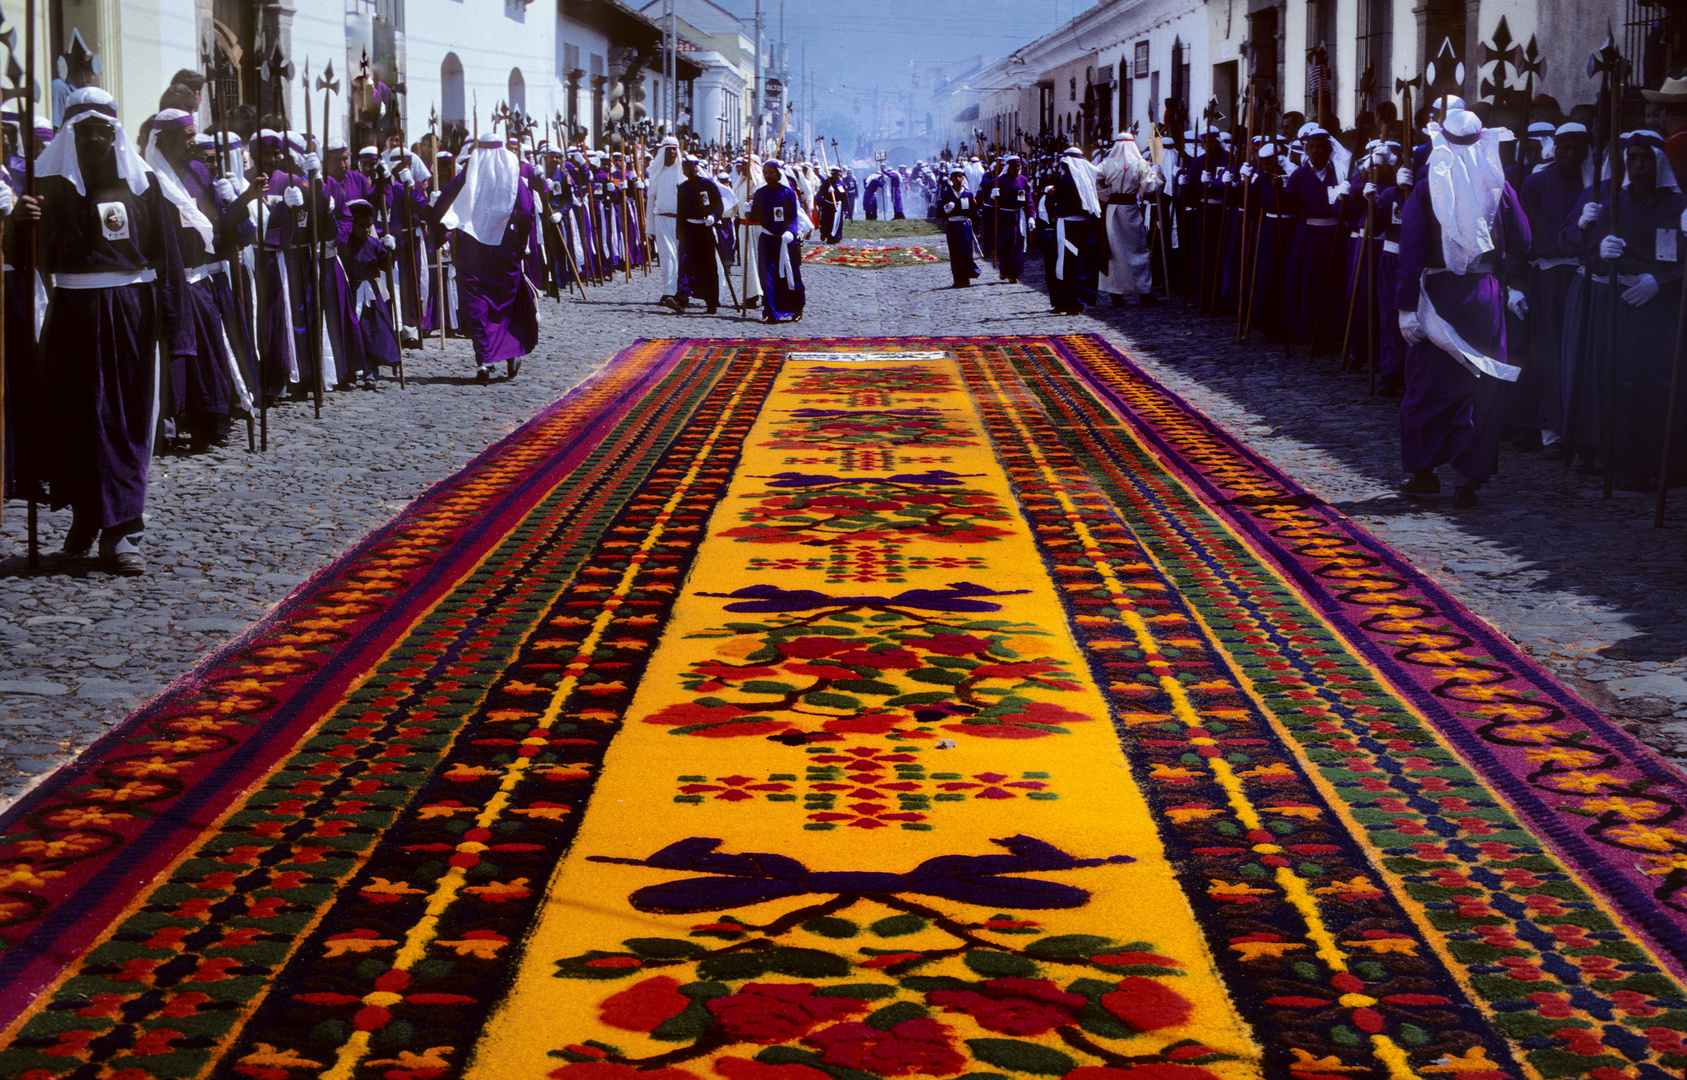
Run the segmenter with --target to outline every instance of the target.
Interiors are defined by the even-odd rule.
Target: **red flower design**
[[[678,727],[696,724],[721,723],[749,713],[746,709],[731,705],[707,706],[691,703],[674,703],[645,718],[646,723]]]
[[[722,1057],[714,1061],[714,1070],[728,1080],[830,1080],[829,1074],[809,1066],[794,1063],[778,1065],[768,1064],[744,1058]]]
[[[1088,999],[1080,995],[1063,992],[1050,980],[1022,978],[999,978],[986,981],[982,992],[969,990],[935,991],[925,995],[929,1003],[943,1006],[947,1011],[967,1013],[987,1030],[1021,1036],[1039,1035],[1071,1022],[1073,1013],[1088,1004]]]
[[[857,649],[833,655],[831,659],[837,663],[865,666],[880,669],[910,669],[921,666],[921,660],[917,655],[905,649],[890,649],[879,651]]]
[[[1151,977],[1129,976],[1119,981],[1117,991],[1103,995],[1100,1000],[1103,1007],[1126,1024],[1137,1031],[1144,1032],[1180,1025],[1187,1022],[1194,1008],[1191,1002],[1176,991]]]
[[[690,1000],[677,992],[678,980],[667,976],[659,976],[644,980],[604,1000],[599,1007],[601,1021],[610,1026],[631,1031],[650,1032],[665,1021],[682,1012],[689,1006]]]
[[[915,1073],[942,1076],[961,1072],[967,1061],[950,1043],[948,1027],[928,1018],[915,1018],[897,1024],[888,1032],[855,1021],[838,1024],[808,1036],[802,1041],[820,1050],[824,1063],[872,1072],[884,1076],[903,1076]]]
[[[738,1040],[763,1044],[782,1043],[806,1034],[817,1024],[825,1020],[859,1014],[867,1009],[869,1003],[856,997],[813,997],[814,984],[788,984],[746,983],[738,993],[709,1000],[706,1007],[718,1017],[725,1029]]]

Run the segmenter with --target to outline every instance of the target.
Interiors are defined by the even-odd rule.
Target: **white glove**
[[[1398,314],[1398,323],[1401,334],[1408,345],[1414,346],[1424,340],[1426,335],[1422,328],[1420,321],[1415,311],[1401,310]]]
[[[1396,177],[1396,185],[1403,187],[1410,187],[1413,183],[1413,172],[1408,166],[1402,166],[1397,170]]]
[[[550,215],[550,219],[553,224],[561,225],[562,215],[560,212],[554,212]]]
[[[1255,168],[1250,164],[1243,164],[1240,169],[1240,175],[1243,180],[1251,179],[1255,174]]]
[[[398,245],[395,237],[389,234],[382,237],[380,241],[381,245],[388,251],[394,251]]]
[[[319,155],[313,152],[307,153],[303,156],[303,163],[307,174],[317,174],[322,171],[321,160]]]
[[[237,193],[232,181],[225,178],[215,180],[213,186],[215,194],[219,202],[225,204],[234,202],[237,198]]]
[[[0,182],[0,216],[10,216],[15,204],[15,194],[9,184]]]
[[[1343,180],[1334,188],[1334,196],[1337,198],[1344,197],[1350,194],[1351,186],[1349,181]]]
[[[1660,286],[1652,274],[1642,274],[1636,284],[1621,294],[1622,300],[1631,305],[1637,307],[1644,305],[1658,295]]]
[[[1200,183],[1207,184],[1211,182],[1211,175],[1209,171],[1203,170],[1200,175]]]
[[[705,226],[713,227],[717,221],[716,217],[713,215],[707,215],[704,221]]]
[[[407,186],[411,184],[413,180],[413,175],[410,169],[406,168],[399,170],[397,178],[401,185]]]
[[[1525,294],[1520,290],[1511,287],[1507,292],[1507,307],[1518,319],[1527,319],[1528,306]]]
[[[1375,196],[1377,192],[1377,188],[1375,183],[1367,182],[1362,189],[1362,193],[1365,197],[1370,198]]]
[[[1626,247],[1626,242],[1616,235],[1607,235],[1600,243],[1599,253],[1601,258],[1608,261],[1613,261],[1621,257]]]
[[[303,206],[304,202],[304,198],[302,190],[296,186],[290,186],[285,189],[283,200],[286,206],[296,209]]]
[[[390,178],[391,173],[385,161],[378,161],[375,171],[375,178],[383,180]]]
[[[1578,220],[1578,228],[1586,229],[1595,224],[1602,210],[1602,204],[1595,202],[1589,202],[1583,207]]]

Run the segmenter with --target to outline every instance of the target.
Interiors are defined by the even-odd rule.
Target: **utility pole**
[[[665,40],[664,76],[667,86],[666,119],[671,129],[677,131],[677,68],[674,0],[664,0]]]

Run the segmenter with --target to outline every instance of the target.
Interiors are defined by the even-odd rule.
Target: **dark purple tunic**
[[[460,230],[453,234],[460,318],[473,343],[476,363],[484,366],[523,357],[535,347],[538,335],[537,300],[525,272],[525,261],[534,221],[535,206],[532,188],[525,181],[516,185],[516,199],[501,243],[494,245],[483,244]],[[436,217],[444,213],[459,194],[467,174],[461,172],[443,192],[433,211]]]
[[[1416,311],[1420,293],[1426,294],[1437,312],[1467,344],[1490,358],[1505,359],[1505,281],[1523,282],[1530,239],[1528,224],[1514,191],[1505,186],[1493,234],[1500,246],[1467,274],[1433,273],[1423,280],[1422,271],[1443,268],[1441,233],[1426,183],[1415,186],[1403,209],[1395,309]],[[1495,407],[1502,381],[1489,375],[1478,375],[1427,339],[1408,349],[1405,372],[1405,393],[1401,403],[1402,463],[1410,473],[1447,464],[1479,484],[1495,472],[1503,417]]]
[[[1583,188],[1580,168],[1571,173],[1553,166],[1535,171],[1525,179],[1519,197],[1530,226],[1532,240],[1531,265],[1525,290],[1529,311],[1523,328],[1527,363],[1509,396],[1508,422],[1526,428],[1562,431],[1564,424],[1563,376],[1563,337],[1569,293],[1578,271],[1577,252],[1560,243],[1560,231],[1578,205]]]
[[[139,197],[122,181],[82,196],[62,177],[41,177],[37,189],[43,201],[38,250],[43,271],[55,274],[156,271],[157,281],[100,288],[56,288],[42,333],[46,366],[46,410],[54,419],[44,432],[44,471],[52,506],[73,506],[84,524],[108,529],[138,520],[144,510],[157,381],[155,345],[166,360],[193,355],[195,344],[174,220],[154,181]]]

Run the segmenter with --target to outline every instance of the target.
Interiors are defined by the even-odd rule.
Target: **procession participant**
[[[733,199],[729,212],[735,224],[746,220],[751,211],[754,194],[762,184],[762,170],[758,161],[752,156],[738,160],[732,189]],[[745,294],[741,299],[742,307],[747,310],[760,308],[762,299],[761,283],[758,259],[758,243],[751,238],[747,230],[741,253],[748,265],[740,270],[739,280],[744,284]]]
[[[1648,491],[1655,482],[1661,458],[1683,274],[1681,221],[1687,202],[1667,156],[1664,138],[1652,130],[1637,130],[1622,136],[1624,176],[1613,226],[1612,207],[1589,201],[1561,232],[1561,241],[1595,256],[1592,266],[1592,310],[1582,355],[1591,358],[1593,380],[1584,379],[1579,390],[1578,431],[1599,431],[1598,420],[1583,418],[1608,396],[1614,405],[1615,420],[1603,451],[1614,458],[1617,487],[1623,490]],[[1687,451],[1679,440],[1673,444],[1665,478],[1672,486],[1687,481]],[[1612,272],[1619,276],[1619,297],[1613,305],[1609,283]]]
[[[1306,160],[1290,174],[1284,185],[1283,211],[1298,219],[1288,263],[1290,310],[1290,326],[1296,343],[1309,344],[1314,354],[1324,345],[1340,342],[1345,314],[1342,305],[1329,297],[1345,278],[1345,241],[1348,236],[1341,223],[1350,184],[1339,173],[1332,158],[1333,138],[1320,126],[1303,132]]]
[[[1519,197],[1529,224],[1531,239],[1530,264],[1524,302],[1527,363],[1508,397],[1507,424],[1537,433],[1548,460],[1562,460],[1566,450],[1560,439],[1565,426],[1563,373],[1564,331],[1570,293],[1578,272],[1578,252],[1562,244],[1560,232],[1593,180],[1588,130],[1582,124],[1566,123],[1553,131],[1551,161],[1525,178]]]
[[[795,192],[782,181],[783,165],[775,159],[763,164],[763,184],[754,194],[748,221],[761,229],[757,239],[757,253],[764,312],[762,322],[801,322],[806,301],[806,293],[801,276],[800,208]]]
[[[887,179],[883,171],[882,164],[880,170],[870,174],[863,187],[863,204],[865,220],[870,221],[878,220],[879,199],[887,183]]]
[[[1009,155],[1004,161],[1004,171],[992,187],[993,203],[990,216],[1000,219],[995,228],[997,268],[999,277],[1011,284],[1016,284],[1023,270],[1026,247],[1025,212],[1031,208],[1032,183],[1023,173],[1023,160],[1017,155]]]
[[[477,382],[487,385],[499,360],[504,361],[509,379],[519,373],[523,357],[534,349],[538,334],[537,297],[522,268],[535,210],[533,190],[521,181],[520,162],[495,134],[482,135],[463,170],[433,208],[440,225],[453,232],[452,243],[458,281],[458,304],[463,327],[473,343]]]
[[[676,299],[679,292],[678,213],[678,187],[683,177],[678,139],[670,134],[659,145],[647,177],[646,200],[650,234],[656,245],[656,257],[663,274],[662,292],[658,302],[679,311],[683,309]]]
[[[1256,150],[1254,164],[1241,167],[1242,182],[1248,185],[1248,221],[1244,236],[1249,248],[1245,281],[1239,294],[1249,323],[1260,328],[1268,341],[1281,341],[1287,332],[1285,267],[1290,238],[1286,216],[1281,210],[1283,169],[1286,145],[1274,139],[1264,139]]]
[[[1157,171],[1142,155],[1132,134],[1128,131],[1115,136],[1112,148],[1100,167],[1100,186],[1104,211],[1104,238],[1109,250],[1107,268],[1098,285],[1098,291],[1111,294],[1117,306],[1125,297],[1136,296],[1144,306],[1158,301],[1152,290],[1148,234],[1142,202],[1158,192]]]
[[[1185,189],[1190,221],[1187,256],[1192,260],[1191,284],[1201,309],[1205,310],[1213,279],[1220,272],[1221,236],[1226,193],[1220,176],[1230,165],[1230,156],[1224,148],[1216,128],[1208,127],[1200,137],[1200,151],[1192,161],[1185,182]]]
[[[173,395],[169,405],[191,438],[194,452],[226,444],[230,413],[250,414],[254,405],[235,355],[246,344],[228,276],[227,262],[217,257],[245,232],[254,232],[247,208],[260,189],[254,184],[238,197],[229,180],[214,186],[204,165],[193,158],[193,115],[179,110],[165,110],[152,118],[145,158],[174,219],[186,283],[186,311],[193,324],[194,354],[174,359],[165,382]]]
[[[1404,494],[1423,495],[1440,491],[1436,468],[1448,464],[1453,470],[1455,510],[1474,506],[1478,489],[1495,471],[1503,418],[1498,407],[1500,384],[1516,380],[1519,369],[1506,363],[1506,310],[1509,296],[1524,283],[1530,235],[1522,207],[1504,179],[1496,129],[1485,130],[1475,113],[1449,108],[1444,124],[1430,125],[1431,147],[1423,181],[1414,188],[1403,209],[1395,307],[1408,350],[1400,415]]]
[[[718,307],[720,287],[717,265],[715,226],[724,210],[720,192],[713,180],[700,175],[697,159],[687,157],[681,164],[686,179],[678,185],[676,202],[678,218],[678,256],[680,268],[674,307],[683,312],[693,294],[704,301],[706,314],[715,314]]]
[[[852,169],[845,168],[844,172],[843,181],[844,201],[843,206],[843,221],[853,221],[860,192],[860,184]]]
[[[1053,189],[1049,196],[1049,211],[1054,233],[1054,264],[1049,286],[1052,311],[1062,314],[1081,315],[1086,297],[1093,302],[1095,280],[1097,275],[1094,232],[1100,221],[1101,208],[1096,185],[1098,170],[1085,159],[1081,149],[1072,146],[1064,152],[1054,175]]]
[[[836,244],[842,240],[842,214],[843,192],[840,166],[831,166],[827,180],[823,181],[816,195],[816,201],[820,216],[821,243]]]
[[[1379,354],[1377,365],[1380,393],[1385,396],[1399,396],[1404,390],[1406,343],[1401,334],[1397,318],[1393,316],[1400,246],[1402,209],[1411,189],[1412,170],[1404,164],[1404,152],[1400,143],[1386,142],[1378,158],[1381,180],[1376,195],[1376,226],[1380,229],[1381,241],[1376,264],[1375,302],[1379,313]]]
[[[352,308],[362,349],[371,364],[399,365],[402,361],[385,284],[385,275],[399,245],[394,236],[374,236],[375,209],[367,199],[358,198],[350,201],[346,209],[353,222],[349,234],[338,242],[340,260],[353,293]]]
[[[885,166],[884,173],[887,178],[890,197],[890,203],[893,213],[892,220],[903,220],[906,216],[904,211],[902,178],[898,171]]]
[[[950,187],[938,204],[944,221],[954,288],[969,287],[982,272],[974,258],[975,239],[973,226],[978,213],[977,201],[973,193],[966,187],[964,174],[958,171],[950,174]]]
[[[259,178],[265,184],[263,221],[264,231],[258,256],[263,260],[262,277],[265,294],[258,305],[263,324],[258,335],[264,363],[261,378],[266,398],[304,397],[313,380],[313,350],[306,341],[308,301],[312,293],[303,262],[308,239],[304,176],[293,172],[290,151],[282,134],[266,127],[258,135]]]
[[[112,95],[95,86],[71,92],[64,105],[64,126],[37,162],[37,198],[25,198],[23,212],[37,222],[38,257],[57,289],[42,334],[46,371],[41,458],[51,506],[71,506],[74,516],[61,556],[85,558],[97,538],[101,559],[120,575],[144,574],[145,562],[140,551],[160,360],[171,363],[195,353],[194,330],[177,240],[158,182],[125,133]]]

